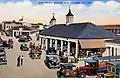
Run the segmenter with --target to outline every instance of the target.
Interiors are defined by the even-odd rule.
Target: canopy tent
[[[104,57],[99,57],[93,59],[95,60],[109,60],[116,59],[120,59],[120,56],[102,56]]]
[[[66,63],[68,64],[61,64],[62,66],[67,67],[77,67],[75,65],[71,63]]]
[[[89,49],[102,48],[106,48],[106,46],[104,40],[105,39],[79,39],[79,44],[80,42],[81,49]]]
[[[85,62],[90,63],[96,63],[98,61],[94,60],[85,60]]]

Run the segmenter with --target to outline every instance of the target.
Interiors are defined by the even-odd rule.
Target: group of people
[[[23,65],[23,55],[20,56],[20,54],[17,59],[17,67],[19,67]]]
[[[40,44],[36,45],[35,43],[30,42],[30,48],[41,48],[41,45]]]

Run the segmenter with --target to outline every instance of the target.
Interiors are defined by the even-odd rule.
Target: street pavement
[[[56,75],[56,69],[48,69],[44,64],[44,53],[42,54],[42,58],[40,59],[30,59],[28,55],[29,51],[21,51],[20,48],[20,44],[22,44],[18,42],[18,39],[13,38],[14,42],[14,48],[12,49],[6,49],[6,53],[7,59],[8,64],[6,65],[1,65],[0,68],[0,78],[57,78]],[[19,67],[16,66],[17,62],[17,58],[19,55],[23,55],[24,57],[24,59],[23,66]],[[36,41],[36,38],[34,34],[33,37],[33,41]],[[7,39],[7,37],[3,36],[2,37],[3,39]],[[27,44],[29,44],[28,42]]]
[[[13,38],[14,42],[14,48],[12,49],[5,49],[7,58],[7,63],[9,64],[5,65],[0,65],[0,78],[57,78],[56,73],[57,69],[49,69],[45,66],[44,61],[45,57],[45,53],[43,50],[42,58],[40,59],[33,59],[33,60],[29,58],[28,53],[29,55],[29,51],[21,51],[20,48],[20,44],[21,44],[23,43],[19,43],[18,40],[19,39]],[[23,55],[24,59],[23,66],[19,67],[17,67],[17,58],[19,55]],[[37,44],[40,42],[36,41],[36,37],[34,33],[32,36],[33,42],[37,43]],[[3,36],[1,37],[4,39],[8,39],[7,37]],[[87,77],[90,78],[96,78],[94,77]],[[27,43],[28,45],[29,47],[29,43]],[[79,65],[80,67],[81,62]]]

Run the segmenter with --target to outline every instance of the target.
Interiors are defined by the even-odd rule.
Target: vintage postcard
[[[120,0],[0,0],[0,78],[120,78],[120,21]]]

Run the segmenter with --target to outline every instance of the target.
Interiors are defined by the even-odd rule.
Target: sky
[[[69,5],[71,8],[71,10],[74,15],[74,23],[89,22],[90,22],[101,25],[120,24],[120,0],[68,0],[61,0],[61,2],[70,2],[68,1],[75,2],[80,2],[80,4],[54,4],[53,2],[56,2],[60,0],[0,0],[0,22],[5,21],[10,21],[14,20],[18,21],[22,16],[24,17],[24,21],[27,22],[33,22],[38,23],[49,24],[49,22],[52,17],[52,13],[55,13],[56,23],[58,24],[67,22],[66,21],[66,15],[68,12]],[[53,3],[47,4],[48,3],[41,4],[37,2],[51,2]]]

